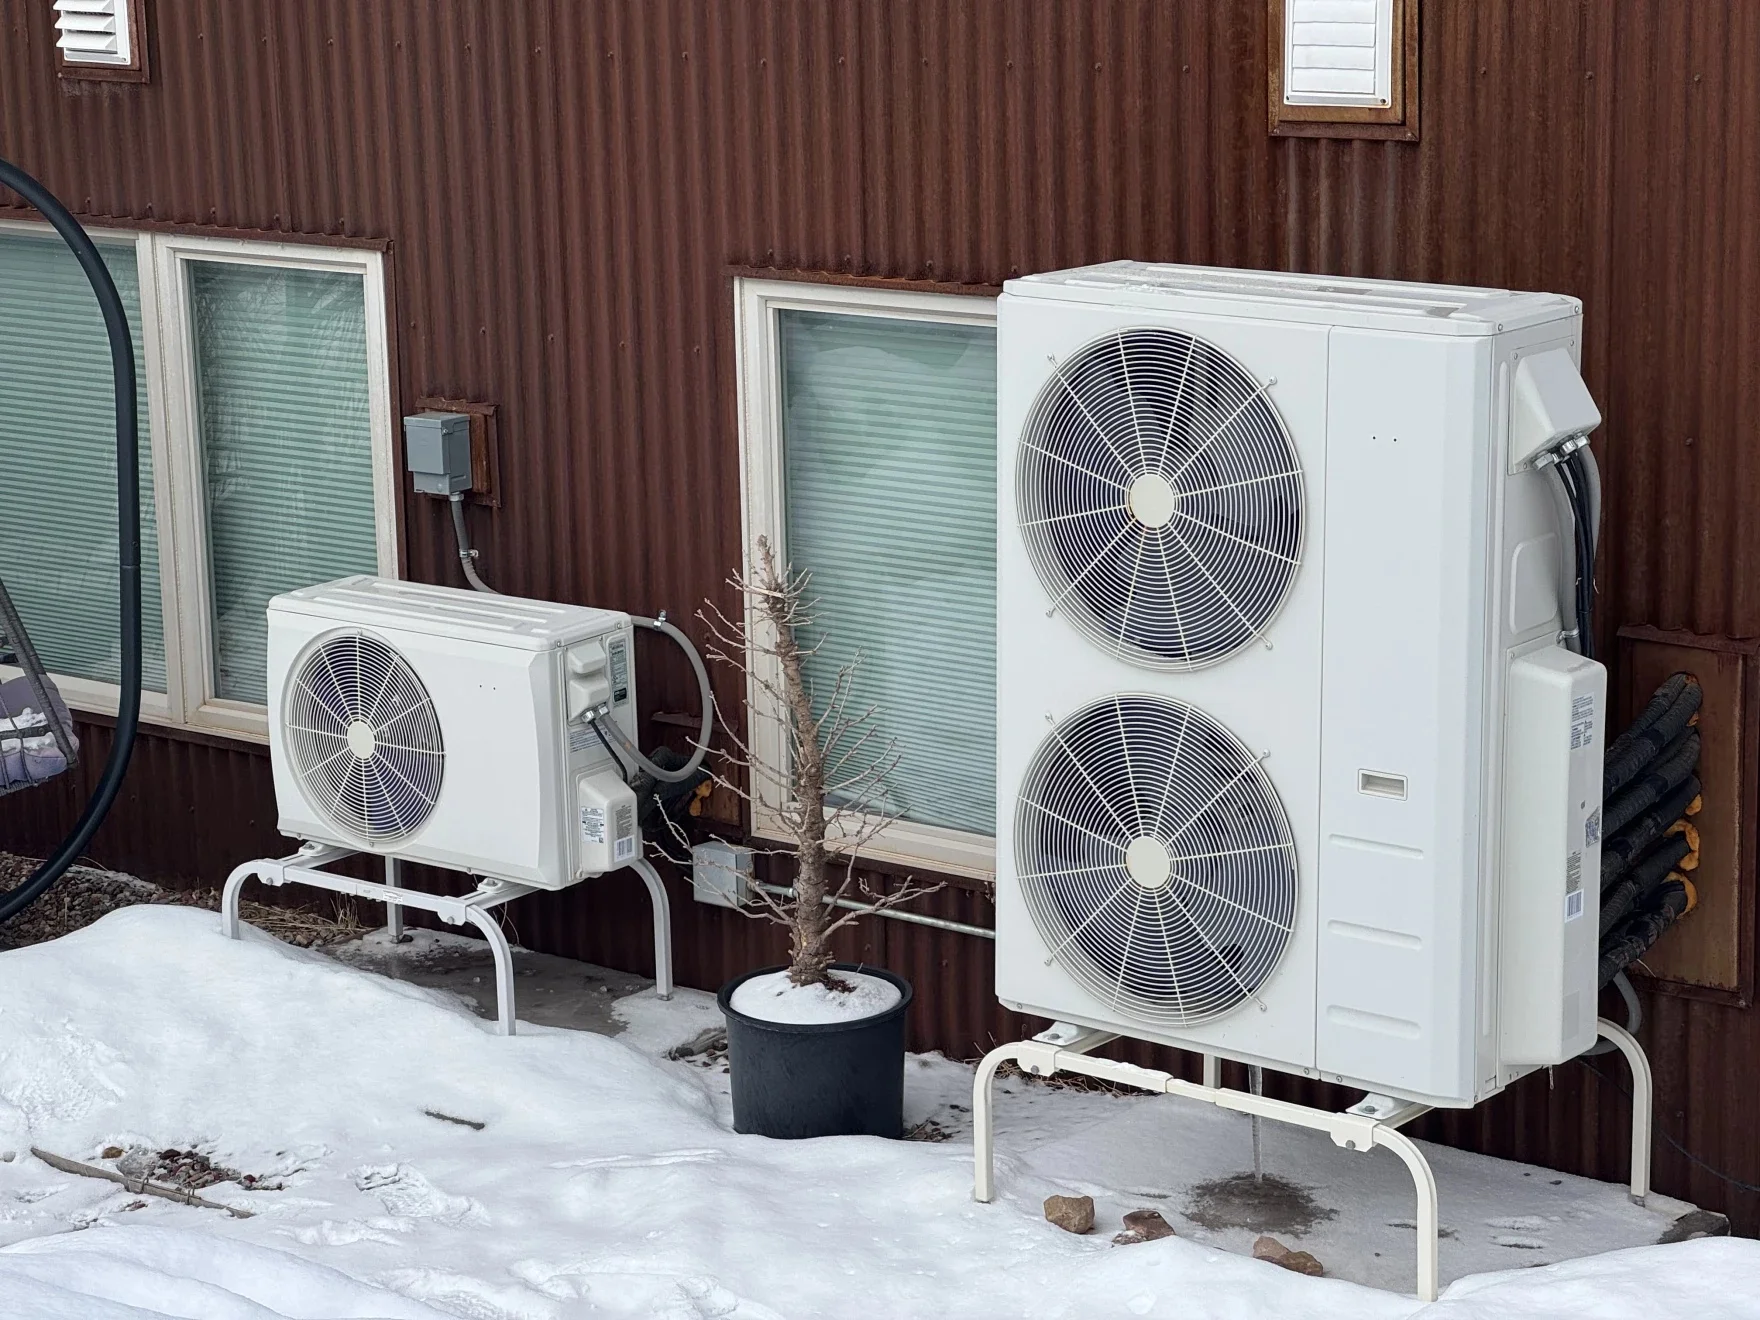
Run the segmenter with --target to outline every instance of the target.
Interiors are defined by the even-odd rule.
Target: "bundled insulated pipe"
[[[1633,724],[1610,745],[1605,753],[1600,928],[1600,984],[1617,984],[1632,1003],[1624,970],[1644,955],[1662,934],[1695,906],[1697,897],[1690,875],[1698,866],[1698,833],[1691,819],[1701,806],[1701,786],[1697,773],[1702,741],[1696,726],[1703,690],[1692,676],[1678,673],[1662,683]]]

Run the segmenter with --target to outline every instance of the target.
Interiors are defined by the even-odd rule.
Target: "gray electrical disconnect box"
[[[404,417],[403,421],[406,446],[406,465],[413,478],[414,489],[419,493],[447,496],[472,488],[472,467],[470,417],[462,413],[430,411]]]

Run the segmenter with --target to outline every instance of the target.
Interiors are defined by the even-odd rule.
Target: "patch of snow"
[[[730,998],[730,1006],[739,1013],[766,1022],[792,1025],[845,1023],[878,1016],[897,1005],[902,997],[897,987],[885,979],[858,972],[839,971],[832,974],[849,989],[822,985],[794,986],[785,970],[752,977],[741,984]]]
[[[503,1039],[453,1000],[260,938],[226,941],[213,914],[168,906],[124,909],[63,940],[0,954],[0,1096],[0,1142],[20,1153],[0,1166],[0,1315],[9,1320],[573,1320],[585,1316],[802,1320],[838,1317],[1178,1317],[1182,1320],[1529,1320],[1560,1315],[1725,1320],[1757,1314],[1760,1243],[1714,1239],[1544,1265],[1545,1253],[1512,1250],[1495,1259],[1536,1267],[1459,1280],[1436,1307],[1336,1279],[1309,1279],[1245,1257],[1178,1214],[1191,1176],[1238,1173],[1247,1128],[1205,1106],[1062,1090],[1015,1077],[998,1081],[999,1201],[971,1201],[970,1067],[929,1055],[907,1061],[907,1123],[937,1122],[954,1137],[943,1143],[844,1138],[779,1143],[730,1131],[726,1074],[713,1056],[663,1062],[663,1052],[713,1023],[713,999],[684,991],[669,1005],[638,995],[618,1009],[630,1030],[615,1038],[528,1026]],[[113,1184],[56,1173],[26,1153],[31,1145],[84,1161],[132,1142],[194,1148],[232,1169],[276,1170],[284,1191],[209,1186],[203,1196],[255,1212],[249,1219],[129,1194]],[[1457,1236],[1444,1242],[1445,1262],[1475,1234],[1540,1232],[1554,1248],[1581,1240],[1570,1209],[1601,1184],[1538,1175],[1526,1201],[1473,1189],[1495,1163],[1431,1147]],[[1269,1167],[1323,1189],[1340,1213],[1293,1243],[1336,1265],[1354,1233],[1398,1253],[1389,1266],[1409,1288],[1411,1230],[1374,1226],[1330,1174],[1361,1169],[1398,1179],[1373,1156],[1276,1144],[1267,1125]],[[1094,1193],[1104,1230],[1078,1239],[1044,1222],[1039,1203],[1050,1190]],[[1180,1236],[1121,1248],[1108,1241],[1121,1211],[1148,1204],[1165,1209]],[[1628,1227],[1654,1236],[1656,1217]]]

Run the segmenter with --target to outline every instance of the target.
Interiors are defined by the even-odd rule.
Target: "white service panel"
[[[1512,659],[1506,691],[1500,959],[1502,1059],[1514,1065],[1552,1065],[1574,1057],[1596,1042],[1599,935],[1600,839],[1606,671],[1600,664],[1554,645]]]

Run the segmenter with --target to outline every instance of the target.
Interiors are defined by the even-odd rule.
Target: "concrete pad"
[[[440,930],[410,929],[403,944],[393,944],[382,929],[357,940],[327,947],[322,951],[347,965],[457,996],[482,1018],[496,1019],[496,987],[492,956],[483,940]],[[513,948],[516,1014],[519,1021],[615,1036],[626,1028],[611,1012],[616,1001],[653,986],[649,979],[535,951]]]
[[[1120,1094],[1015,1076],[996,1081],[998,1198],[1039,1205],[1050,1194],[1090,1195],[1097,1205],[1096,1231],[1112,1236],[1130,1210],[1155,1209],[1181,1237],[1247,1256],[1261,1232],[1317,1257],[1330,1275],[1404,1294],[1414,1287],[1415,1214],[1412,1185],[1403,1165],[1389,1151],[1347,1152],[1321,1133],[1265,1121],[1261,1128],[1262,1180],[1252,1174],[1252,1120],[1205,1104],[1163,1096]],[[1686,1236],[1727,1232],[1727,1220],[1654,1193],[1642,1207],[1631,1203],[1624,1184],[1606,1183],[1421,1142],[1440,1189],[1442,1283],[1481,1272],[1544,1264]],[[712,995],[684,988],[662,1003],[645,978],[515,948],[519,1020],[622,1037],[632,1048],[697,1078],[728,1122],[731,1104],[725,1050],[714,1037],[722,1019]],[[418,929],[404,945],[390,945],[382,932],[325,951],[348,964],[458,995],[486,1020],[495,1017],[493,963],[480,939]],[[970,1143],[971,1065],[936,1055],[917,1055],[906,1061],[906,1126],[918,1140]]]

